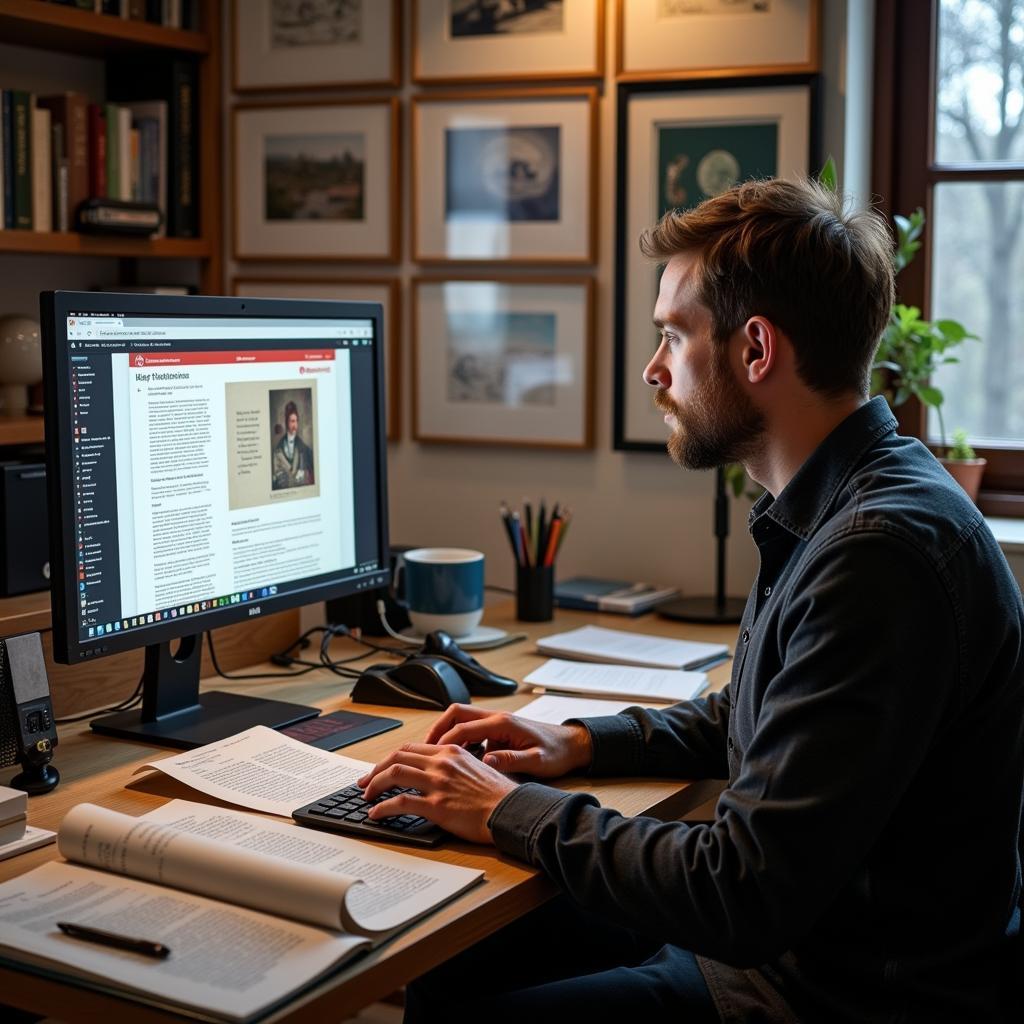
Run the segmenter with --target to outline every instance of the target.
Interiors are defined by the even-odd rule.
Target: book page
[[[278,859],[323,880],[322,893],[328,890],[333,879],[355,878],[361,881],[347,888],[344,900],[344,927],[366,934],[388,932],[408,924],[482,879],[484,872],[393,851],[350,838],[188,801],[175,800],[136,819],[206,838],[232,851],[230,856],[251,852],[264,861]]]
[[[292,811],[334,791],[353,784],[372,767],[370,763],[323,751],[263,726],[256,726],[225,739],[139,767],[134,774],[154,769],[214,798],[251,809],[290,818]]]
[[[676,639],[593,626],[585,626],[574,630],[542,638],[537,641],[537,647],[543,653],[595,661],[676,669],[705,667],[708,663],[722,659],[728,654],[728,645]]]
[[[363,939],[287,921],[182,892],[70,864],[54,861],[0,884],[0,953],[17,961],[44,965],[56,970],[201,1011],[226,1021],[243,1021],[320,977],[366,944]],[[127,936],[161,942],[170,948],[169,958],[161,960],[72,938],[57,930],[57,920],[95,927]]]
[[[65,817],[58,832],[58,849],[65,858],[92,867],[204,895],[336,930],[344,929],[342,908],[354,877],[345,874],[323,872],[277,857],[270,857],[144,817],[138,818],[91,804],[78,804]]]
[[[523,682],[545,689],[610,697],[636,697],[654,701],[673,702],[692,699],[705,689],[708,681],[705,673],[663,669],[573,662],[556,659],[550,659],[526,677]]]

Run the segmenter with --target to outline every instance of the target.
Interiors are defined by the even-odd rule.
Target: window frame
[[[876,0],[873,129],[872,186],[883,214],[908,213],[921,206],[927,221],[921,248],[915,260],[899,274],[898,287],[901,300],[923,309],[925,317],[931,317],[932,234],[927,227],[933,223],[935,186],[949,182],[1024,181],[1024,162],[962,165],[937,163],[934,157],[939,0]],[[976,448],[978,456],[988,460],[977,503],[985,514],[1024,517],[1024,444]],[[914,398],[896,410],[901,432],[927,440],[927,410]]]

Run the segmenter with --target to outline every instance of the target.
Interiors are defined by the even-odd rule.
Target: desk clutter
[[[523,621],[549,621],[553,618],[554,565],[572,520],[572,511],[555,502],[549,518],[545,501],[541,499],[535,516],[531,501],[524,499],[522,510],[511,510],[505,501],[500,504],[500,513],[516,563],[516,588],[517,618]]]

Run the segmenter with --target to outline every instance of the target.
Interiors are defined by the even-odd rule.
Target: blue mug
[[[468,636],[480,622],[483,612],[484,584],[484,554],[478,551],[458,548],[419,548],[402,553],[399,571],[404,580],[404,598],[414,630],[422,636],[436,629],[443,629],[456,638]]]

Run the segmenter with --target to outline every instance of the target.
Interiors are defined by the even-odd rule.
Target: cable
[[[210,650],[211,662],[217,675],[229,681],[241,681],[255,679],[278,679],[299,677],[317,669],[320,665],[310,662],[304,663],[305,667],[293,672],[267,673],[253,673],[229,675],[220,668],[215,651],[212,634],[208,629],[205,633]]]
[[[55,718],[53,723],[63,725],[82,721],[96,716],[129,710],[141,702],[144,683],[144,674],[139,680],[132,694],[120,703],[77,715]]]
[[[418,647],[422,646],[423,640],[419,637],[413,637],[396,632],[387,621],[385,603],[382,598],[376,601],[376,609],[380,618],[381,623],[388,634],[408,646],[413,646]]]

